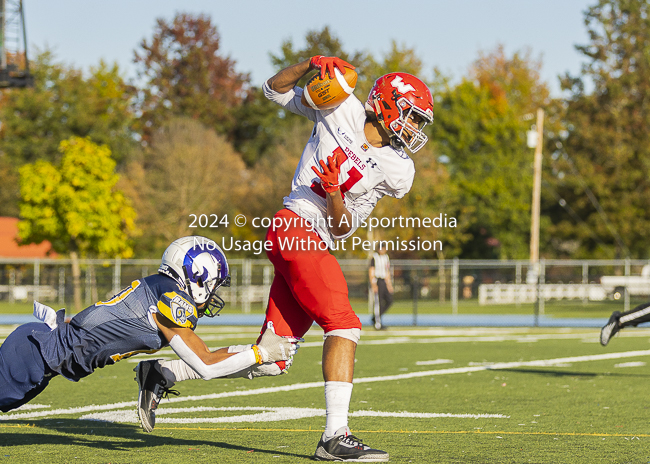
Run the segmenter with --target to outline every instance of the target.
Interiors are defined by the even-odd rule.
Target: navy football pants
[[[44,390],[55,373],[50,370],[43,359],[38,345],[31,336],[32,331],[51,331],[48,325],[35,322],[22,325],[12,332],[0,347],[0,410],[4,412],[14,409],[28,402]]]

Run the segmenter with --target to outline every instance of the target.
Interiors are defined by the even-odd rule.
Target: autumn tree
[[[247,98],[249,75],[236,73],[234,61],[220,54],[220,37],[209,16],[178,13],[171,22],[158,18],[152,39],[142,41],[134,56],[139,80],[143,83],[138,90],[138,106],[140,110],[139,129],[147,141],[170,118],[183,116],[193,118],[220,134],[229,135],[236,123],[233,111]]]
[[[133,200],[139,216],[139,224],[145,234],[137,244],[140,252],[159,253],[175,239],[197,233],[212,237],[237,234],[237,228],[231,224],[239,204],[247,201],[248,180],[244,163],[223,136],[204,126],[200,122],[187,118],[177,118],[169,121],[155,133],[142,161],[132,163],[121,186]],[[219,221],[226,215],[230,218],[228,226]],[[206,221],[210,224],[205,228],[198,227]],[[206,215],[205,220],[198,220],[199,215]]]
[[[645,236],[650,224],[650,132],[650,111],[647,104],[650,99],[650,5],[644,0],[601,0],[585,12],[585,22],[589,36],[589,43],[575,47],[587,60],[578,76],[565,75],[561,82],[568,95],[564,105],[565,132],[556,134],[552,182],[559,195],[572,210],[577,220],[567,219],[566,211],[557,205],[547,211],[553,218],[552,233],[557,236],[556,251],[571,250],[574,256],[608,258],[624,257],[647,258],[650,254]]]
[[[45,240],[49,241],[56,253],[69,254],[72,260],[75,309],[81,310],[80,271],[78,258],[87,256],[110,257],[130,257],[133,253],[129,239],[136,234],[135,213],[126,197],[115,188],[118,178],[115,169],[116,165],[107,146],[94,144],[89,138],[72,137],[60,143],[61,161],[56,164],[41,160],[20,167],[20,187],[21,199],[20,206],[19,239],[21,244],[41,243]]]

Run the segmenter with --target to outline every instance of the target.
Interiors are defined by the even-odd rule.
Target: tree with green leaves
[[[20,187],[21,199],[20,206],[19,239],[21,244],[41,243],[46,240],[50,242],[54,251],[61,254],[70,254],[73,264],[74,302],[77,310],[81,310],[80,271],[78,258],[88,256],[111,257],[130,257],[133,252],[129,241],[137,232],[135,224],[135,213],[128,199],[115,187],[119,177],[115,172],[116,165],[107,146],[94,144],[89,138],[72,137],[60,143],[61,161],[55,164],[42,160],[23,165],[20,169]]]
[[[31,66],[34,77],[34,87],[19,89],[4,89],[0,95],[0,119],[2,123],[0,134],[0,170],[7,172],[0,186],[0,198],[7,199],[0,204],[0,214],[16,216],[19,193],[17,169],[25,163],[32,163],[38,160],[57,162],[61,155],[59,148],[60,142],[73,136],[88,137],[96,143],[108,145],[114,159],[119,163],[128,158],[134,146],[132,127],[134,118],[127,86],[117,65],[110,66],[103,62],[90,69],[89,77],[85,77],[81,70],[56,62],[51,51],[45,51],[38,55]]]
[[[532,192],[532,150],[526,147],[525,136],[530,124],[524,120],[527,113],[548,98],[548,90],[539,77],[539,64],[526,54],[515,53],[512,57],[506,57],[500,46],[494,52],[480,57],[471,68],[469,77],[454,86],[442,77],[434,87],[436,119],[431,129],[432,138],[439,156],[444,156],[448,162],[452,183],[457,186],[464,204],[472,209],[471,227],[472,238],[463,245],[463,256],[469,258],[523,259],[529,256],[530,211]]]
[[[648,258],[650,253],[645,234],[650,225],[650,123],[650,5],[645,0],[600,0],[585,12],[585,22],[590,40],[577,48],[587,60],[578,76],[565,75],[560,82],[568,95],[561,112],[566,131],[555,135],[553,142],[555,154],[551,181],[565,207],[556,203],[546,210],[554,222],[550,231],[557,239],[554,245],[557,254],[571,250],[575,257],[612,258],[625,257]],[[571,208],[574,218],[568,217],[567,207]]]
[[[107,145],[116,161],[120,162],[127,157],[133,142],[131,103],[127,85],[116,64],[111,66],[103,62],[91,68],[89,76],[85,78],[81,70],[55,62],[52,51],[46,51],[39,54],[31,66],[35,83],[33,88],[3,90],[0,96],[0,119],[2,123],[2,152],[16,165],[43,160],[54,162],[60,157],[59,146],[60,142],[74,136],[88,137],[96,143]]]

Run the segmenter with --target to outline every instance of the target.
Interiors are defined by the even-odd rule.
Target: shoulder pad
[[[172,291],[163,294],[160,298],[157,304],[157,308],[159,313],[180,327],[186,327],[192,329],[196,327],[198,320],[198,315],[196,307],[190,299],[185,297],[183,294]]]

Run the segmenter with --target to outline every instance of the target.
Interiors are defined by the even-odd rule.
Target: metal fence
[[[626,310],[635,302],[650,297],[650,261],[643,260],[542,260],[535,266],[526,261],[464,260],[395,260],[391,262],[396,302],[390,313],[410,315],[414,321],[423,314],[525,314],[546,315],[581,314],[586,317],[603,314],[615,308]],[[0,259],[0,302],[17,303],[37,300],[72,309],[73,293],[71,263],[70,259]],[[81,259],[81,284],[82,302],[86,306],[98,301],[108,299],[132,281],[156,272],[160,260]],[[265,259],[230,260],[232,285],[219,293],[228,303],[226,313],[246,314],[264,312],[273,276],[273,266]],[[340,263],[348,283],[350,298],[358,314],[370,312],[372,296],[368,283],[368,261],[360,259],[340,259]]]

